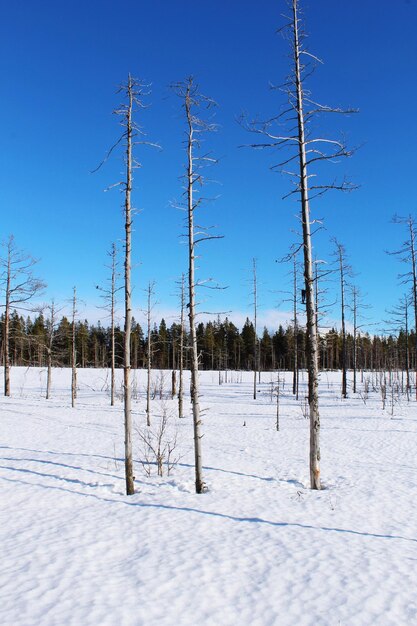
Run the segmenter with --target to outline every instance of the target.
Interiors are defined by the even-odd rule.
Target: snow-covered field
[[[280,432],[275,429],[276,400],[270,394],[271,374],[263,374],[256,402],[252,398],[252,374],[228,373],[228,382],[219,386],[217,373],[202,373],[202,405],[205,409],[203,447],[204,477],[210,491],[199,496],[194,493],[192,429],[188,394],[185,403],[187,418],[176,418],[176,400],[152,401],[154,429],[164,409],[170,418],[170,432],[177,431],[179,461],[169,476],[157,477],[154,465],[148,477],[140,461],[144,448],[135,432],[134,446],[137,494],[124,496],[123,412],[120,400],[110,408],[108,393],[108,374],[102,370],[78,371],[79,391],[76,408],[70,406],[70,371],[54,369],[53,398],[45,401],[45,371],[15,367],[12,371],[12,398],[1,398],[0,623],[9,626],[174,626],[325,626],[401,626],[417,624],[417,525],[415,512],[417,492],[417,402],[401,399],[383,410],[380,394],[370,392],[369,398],[340,399],[340,373],[321,374],[322,476],[325,489],[317,493],[308,489],[308,423],[303,414],[303,402],[292,399],[289,373],[280,390]],[[140,429],[144,430],[144,372],[139,372],[133,418]],[[170,385],[168,372],[165,376],[166,392]]]

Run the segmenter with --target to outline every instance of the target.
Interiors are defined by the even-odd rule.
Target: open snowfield
[[[0,624],[7,626],[270,626],[401,626],[417,624],[417,525],[415,512],[417,491],[417,405],[404,399],[383,410],[380,394],[371,392],[365,403],[359,396],[344,401],[340,400],[340,373],[321,374],[322,476],[325,489],[317,493],[309,490],[308,459],[309,426],[300,404],[291,396],[290,373],[280,394],[280,432],[275,431],[276,398],[270,399],[270,374],[263,373],[257,401],[252,400],[252,374],[228,373],[228,382],[218,386],[218,373],[202,373],[202,405],[205,409],[203,448],[204,478],[210,490],[201,496],[194,493],[192,430],[188,393],[185,402],[187,417],[180,421],[176,416],[176,400],[165,400],[171,430],[177,429],[180,460],[169,476],[146,475],[140,461],[144,449],[136,433],[134,439],[136,495],[124,496],[123,411],[120,400],[111,408],[107,390],[108,376],[104,370],[79,370],[77,407],[70,407],[70,371],[54,369],[53,398],[45,401],[45,370],[14,368],[12,372],[12,398],[1,398]],[[134,419],[140,428],[144,428],[144,372],[139,372],[137,386],[140,398],[134,401]],[[153,422],[157,425],[163,408],[160,399],[153,400]],[[166,392],[171,385],[166,373]]]

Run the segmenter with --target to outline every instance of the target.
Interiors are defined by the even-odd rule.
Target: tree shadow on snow
[[[369,537],[379,539],[396,540],[400,540],[417,543],[417,538],[406,537],[399,535],[387,535],[334,527],[316,526],[294,522],[278,522],[256,517],[240,517],[218,512],[204,510],[191,507],[183,507],[161,504],[135,502],[119,499],[111,499],[107,497],[102,497],[96,494],[79,492],[64,487],[38,484],[30,482],[3,477],[6,482],[25,484],[32,487],[36,486],[82,496],[111,504],[124,505],[135,508],[144,509],[155,509],[169,511],[175,511],[187,513],[194,513],[200,515],[223,519],[240,523],[263,524],[279,528],[298,528],[303,530],[316,531],[333,532],[361,537]],[[87,484],[80,481],[68,481],[74,483]],[[29,469],[24,471],[31,473]]]

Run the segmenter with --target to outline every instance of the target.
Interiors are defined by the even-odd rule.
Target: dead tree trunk
[[[195,314],[196,303],[195,292],[195,256],[194,211],[196,207],[193,197],[194,186],[195,182],[193,149],[194,145],[194,117],[192,113],[192,98],[191,94],[192,82],[188,84],[185,100],[185,105],[188,128],[188,137],[187,154],[188,164],[187,168],[188,230],[188,255],[189,265],[188,269],[189,313],[189,318],[191,349],[191,397],[193,417],[194,435],[195,470],[195,479],[196,493],[201,494],[206,488],[203,480],[201,442],[202,437],[201,430],[201,422],[199,398],[199,366]]]
[[[76,343],[76,316],[77,312],[76,305],[77,300],[76,297],[76,287],[73,288],[72,309],[72,316],[71,339],[71,402],[72,408],[74,408],[77,395],[77,366]]]
[[[4,282],[4,303],[3,338],[4,391],[4,396],[10,396],[10,369],[11,365],[10,350],[10,314],[13,309],[20,309],[27,310],[28,303],[33,297],[41,292],[45,286],[43,282],[33,276],[32,268],[38,262],[30,256],[16,248],[12,234],[8,239],[5,245],[6,251],[5,259],[1,259],[0,263],[3,268]]]
[[[4,395],[8,397],[10,396],[10,354],[9,350],[10,316],[10,303],[11,281],[11,251],[9,245],[8,249],[7,262],[7,268],[5,302],[4,328],[3,339],[3,346],[4,354],[3,358],[4,364]]]
[[[293,19],[294,53],[298,132],[299,166],[300,171],[299,186],[301,201],[301,216],[303,236],[304,268],[304,274],[306,297],[306,312],[307,322],[306,326],[307,344],[308,394],[310,414],[310,480],[312,489],[321,489],[320,474],[320,426],[318,384],[319,380],[318,361],[318,346],[316,316],[314,296],[314,282],[312,253],[311,226],[309,202],[304,112],[303,93],[300,62],[299,26],[297,0],[293,0]]]
[[[116,244],[113,242],[111,252],[111,303],[110,301],[111,309],[110,313],[111,321],[111,394],[111,406],[114,406],[115,400],[115,312],[116,276],[117,254]]]
[[[415,397],[417,401],[417,261],[416,238],[416,222],[410,214],[407,218],[395,216],[393,220],[396,223],[405,224],[409,232],[409,237],[404,243],[401,249],[395,252],[391,252],[390,254],[400,255],[400,260],[410,265],[410,269],[407,273],[398,275],[402,283],[407,284],[411,283],[411,290],[414,313],[414,325],[415,329],[414,348],[415,387]]]
[[[299,377],[298,352],[298,324],[297,301],[297,262],[296,257],[294,254],[293,265],[294,263],[293,272],[293,309],[294,347],[294,354],[293,377],[293,396],[294,394],[298,402]]]
[[[174,85],[177,94],[182,100],[186,118],[186,139],[187,163],[185,177],[185,204],[181,207],[186,209],[188,254],[188,313],[190,329],[190,340],[191,398],[193,418],[195,466],[195,484],[197,494],[206,491],[206,486],[203,480],[202,468],[201,433],[201,418],[199,384],[199,361],[196,326],[196,288],[203,283],[196,280],[195,271],[196,248],[200,243],[219,238],[210,234],[207,229],[195,223],[194,216],[196,210],[204,199],[198,196],[198,189],[204,185],[204,178],[202,170],[204,165],[212,164],[217,161],[207,153],[203,155],[198,153],[202,133],[215,129],[214,125],[209,123],[197,116],[196,111],[209,108],[215,104],[211,99],[199,93],[198,88],[191,76],[185,81]]]
[[[183,379],[184,357],[184,320],[185,298],[185,277],[182,273],[181,282],[181,297],[180,295],[181,302],[180,325],[180,334],[179,357],[179,377],[178,400],[178,410],[179,418],[183,418],[183,402],[184,388]]]
[[[410,216],[408,219],[408,224],[410,236],[410,250],[412,270],[412,292],[413,298],[415,338],[414,354],[415,364],[415,387],[416,401],[417,399],[417,271],[416,248],[416,237],[414,220]]]
[[[146,406],[147,424],[148,428],[151,424],[150,417],[151,391],[151,382],[152,360],[152,345],[151,322],[152,303],[151,302],[154,287],[154,283],[149,283],[147,291],[147,383]]]
[[[353,287],[352,292],[352,298],[353,320],[353,393],[356,394],[357,388],[357,318],[358,292],[356,287]]]
[[[310,94],[304,96],[304,81],[312,71],[311,62],[318,59],[306,50],[303,41],[304,36],[298,12],[298,0],[291,0],[292,8],[292,17],[284,28],[291,32],[293,66],[290,74],[282,88],[288,99],[287,106],[280,113],[265,121],[256,121],[246,125],[247,129],[263,136],[265,141],[250,145],[257,148],[292,149],[291,154],[272,167],[273,170],[288,171],[288,164],[298,160],[298,172],[290,171],[295,179],[295,188],[286,197],[297,193],[301,206],[302,240],[304,263],[304,275],[306,303],[306,318],[307,360],[310,419],[310,470],[311,488],[320,490],[320,428],[318,383],[319,379],[318,362],[318,336],[314,289],[314,285],[310,207],[310,199],[331,189],[349,191],[355,188],[345,180],[340,184],[313,184],[313,175],[310,170],[310,166],[326,161],[333,161],[337,158],[350,156],[352,152],[347,149],[344,142],[322,137],[313,137],[310,129],[306,136],[306,126],[316,114],[355,112],[351,110],[342,110],[322,105],[311,98]],[[274,132],[274,127],[281,126],[284,119],[290,128],[288,134],[282,134],[281,128]]]
[[[46,346],[47,360],[47,376],[46,395],[46,399],[50,398],[52,382],[52,361],[55,337],[56,335],[57,313],[56,305],[54,301],[52,301],[49,307],[50,314],[49,318],[47,322],[47,342]]]
[[[345,313],[345,299],[346,277],[346,272],[350,272],[350,268],[346,264],[346,256],[344,246],[334,238],[333,240],[336,248],[335,252],[338,268],[340,285],[341,307],[340,311],[341,315],[342,348],[341,358],[342,372],[342,396],[345,400],[347,397],[347,359],[346,336]]]
[[[131,199],[132,187],[132,169],[133,165],[132,158],[133,129],[132,116],[135,93],[135,82],[129,74],[126,90],[128,101],[127,105],[123,109],[126,128],[126,161],[125,206],[125,252],[124,275],[125,314],[124,329],[124,419],[125,441],[125,467],[126,495],[134,495],[133,455],[132,450],[132,421],[131,398],[131,382],[130,378],[131,364],[130,350],[132,319],[131,288],[131,249],[132,215]]]
[[[257,393],[257,382],[258,360],[258,351],[257,328],[257,277],[256,264],[256,260],[254,257],[253,262],[253,290],[254,322],[254,347],[253,345],[254,354],[253,375],[254,373],[253,382],[253,399],[257,400],[256,399]]]
[[[115,322],[116,300],[116,292],[121,288],[116,286],[119,276],[117,269],[118,264],[117,259],[117,248],[115,243],[113,243],[110,250],[107,254],[110,258],[110,264],[105,266],[110,269],[109,286],[101,287],[97,285],[97,289],[103,293],[101,297],[105,300],[105,304],[101,308],[105,309],[110,318],[110,400],[111,406],[114,406],[115,396]],[[96,364],[98,361],[98,353],[95,358]]]

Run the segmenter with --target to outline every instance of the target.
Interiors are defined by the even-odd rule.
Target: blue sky
[[[111,113],[121,101],[116,89],[129,73],[153,84],[148,107],[137,119],[151,140],[161,145],[162,151],[139,147],[136,154],[143,167],[135,174],[134,204],[140,211],[135,220],[134,251],[135,309],[145,306],[144,287],[155,279],[159,311],[169,317],[177,307],[175,282],[186,267],[185,246],[181,245],[182,214],[172,206],[181,194],[181,177],[185,157],[182,147],[184,125],[179,102],[168,85],[193,73],[204,92],[219,102],[215,120],[220,130],[206,141],[220,161],[212,175],[218,181],[208,192],[219,197],[201,211],[200,222],[215,226],[224,239],[206,245],[200,260],[200,277],[212,277],[228,289],[210,294],[202,309],[228,312],[237,322],[251,313],[250,272],[252,257],[258,259],[261,317],[270,325],[286,316],[285,291],[289,288],[288,267],[275,262],[285,255],[296,236],[298,206],[294,199],[281,200],[291,188],[288,178],[270,170],[280,155],[238,147],[252,140],[235,120],[244,111],[265,117],[276,114],[284,98],[268,84],[281,82],[289,69],[287,42],[274,32],[283,24],[284,0],[192,2],[188,0],[74,1],[27,0],[19,2],[3,2],[0,23],[0,95],[2,124],[0,162],[1,240],[13,232],[17,245],[41,259],[37,271],[48,284],[47,296],[62,302],[71,296],[72,285],[76,285],[89,319],[104,318],[94,307],[99,301],[95,287],[106,280],[106,250],[123,236],[122,196],[119,191],[102,191],[120,179],[123,166],[119,151],[95,175],[91,173],[120,134],[117,118]],[[325,134],[338,137],[343,130],[351,146],[362,146],[352,158],[328,169],[326,180],[347,175],[360,189],[350,194],[330,193],[313,205],[313,217],[324,218],[325,229],[315,237],[315,252],[319,258],[330,262],[330,237],[337,237],[345,246],[356,275],[355,279],[373,308],[366,314],[376,322],[386,317],[384,310],[395,305],[402,292],[396,276],[404,268],[384,250],[398,248],[406,235],[400,226],[389,224],[393,214],[416,214],[417,204],[413,191],[416,171],[417,39],[417,0],[375,0],[340,2],[333,0],[305,0],[304,4],[310,51],[324,60],[309,84],[316,99],[329,105],[357,107],[360,111],[354,116],[329,119]],[[329,283],[329,301],[334,301],[334,285]],[[338,319],[337,307],[330,314]]]

